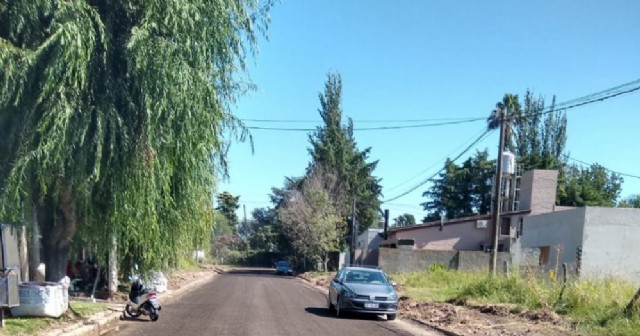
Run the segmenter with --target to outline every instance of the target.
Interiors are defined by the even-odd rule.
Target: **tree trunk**
[[[38,225],[38,213],[37,209],[35,205],[31,209],[31,221],[30,225],[31,231],[29,247],[29,276],[32,281],[37,281],[38,277],[38,268],[41,262],[40,259],[40,231]]]
[[[44,204],[38,207],[38,221],[42,236],[43,259],[46,266],[46,272],[45,277],[46,281],[52,281],[57,282],[66,276],[67,265],[70,254],[72,240],[77,230],[78,224],[78,220],[71,190],[65,189],[60,192],[57,198],[52,200],[50,196],[46,197]]]
[[[28,249],[26,229],[26,225],[22,225],[18,227],[17,233],[19,240],[19,249],[20,271],[20,281],[25,281],[23,282],[29,281],[29,272],[28,253]]]
[[[112,240],[112,246],[109,252],[108,283],[108,289],[110,297],[114,295],[117,291],[118,285],[117,274],[118,276],[117,253],[117,239],[114,233]]]

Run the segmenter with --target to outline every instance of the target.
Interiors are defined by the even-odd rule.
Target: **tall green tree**
[[[594,164],[586,168],[581,168],[573,165],[568,166],[565,170],[565,176],[566,182],[559,191],[559,204],[569,206],[597,206],[612,207],[616,206],[621,190],[621,186],[623,182],[623,178],[617,174],[608,172],[602,165]]]
[[[20,217],[23,204],[34,203],[37,208],[48,280],[58,280],[64,275],[71,244],[77,234],[84,235],[99,256],[106,255],[112,236],[118,237],[123,254],[134,254],[141,267],[160,267],[164,261],[176,262],[180,252],[204,243],[211,232],[212,199],[216,173],[225,172],[225,153],[230,140],[244,137],[244,127],[230,114],[230,105],[246,90],[245,60],[255,49],[258,34],[265,31],[270,3],[246,0],[193,1],[152,0],[143,2],[127,0],[100,1],[90,0],[17,0],[0,2],[0,127],[3,137],[0,147],[1,218],[15,221]]]
[[[278,210],[278,217],[284,226],[284,230],[296,253],[317,262],[323,262],[326,270],[329,253],[338,249],[341,243],[341,239],[346,231],[346,223],[337,210],[340,205],[331,196],[340,184],[338,176],[321,166],[316,166],[306,178],[299,189],[291,191],[284,200],[282,205]]]
[[[522,102],[516,94],[505,94],[502,101],[498,103],[488,120],[488,129],[495,129],[499,127],[499,110],[503,110],[506,124],[506,149],[510,150],[516,155],[518,164],[523,164],[527,170],[532,169],[561,169],[564,165],[563,155],[566,147],[567,131],[567,119],[565,113],[555,111],[555,95],[550,106],[546,106],[542,96],[536,98],[533,92],[527,91]]]
[[[490,209],[491,200],[492,180],[495,168],[495,162],[488,160],[488,150],[476,152],[474,156],[470,157],[459,166],[450,160],[446,161],[442,171],[434,180],[431,188],[422,194],[429,200],[421,204],[428,213],[424,221],[434,221],[440,219],[441,213],[445,218],[450,219],[488,213]]]
[[[394,219],[394,226],[399,227],[414,225],[416,224],[415,216],[411,214],[406,213],[400,216],[399,216]]]
[[[327,77],[324,92],[319,95],[321,107],[319,113],[323,121],[323,125],[318,127],[316,131],[309,135],[311,162],[308,171],[312,171],[316,166],[330,167],[334,169],[341,182],[338,194],[331,194],[332,199],[342,199],[337,204],[340,217],[345,218],[351,214],[351,204],[356,200],[356,220],[362,230],[378,223],[381,190],[380,179],[372,175],[379,161],[368,162],[371,148],[359,150],[353,132],[353,124],[350,118],[346,124],[342,124],[342,81],[340,75],[336,73],[330,73]]]
[[[227,221],[231,227],[235,228],[239,222],[238,217],[236,211],[240,208],[239,202],[240,196],[235,196],[230,193],[226,191],[219,194],[218,195],[216,200],[217,204],[216,210],[223,216],[227,219]]]

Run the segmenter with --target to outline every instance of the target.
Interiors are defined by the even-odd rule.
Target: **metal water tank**
[[[516,159],[515,154],[509,151],[504,151],[502,155],[502,174],[505,175],[511,175],[515,174],[516,164]]]

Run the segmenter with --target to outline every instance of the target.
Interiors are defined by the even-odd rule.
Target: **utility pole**
[[[352,211],[352,221],[351,248],[351,253],[350,264],[355,264],[355,260],[356,240],[356,199],[354,196],[353,200]]]
[[[497,271],[497,260],[498,246],[500,231],[500,209],[502,182],[502,156],[505,145],[506,126],[505,119],[505,108],[499,108],[500,134],[498,155],[496,171],[496,175],[494,183],[495,185],[493,199],[492,219],[493,237],[490,270],[493,276],[495,276]]]
[[[247,221],[246,204],[243,204],[243,212],[244,214],[243,225],[246,230]]]

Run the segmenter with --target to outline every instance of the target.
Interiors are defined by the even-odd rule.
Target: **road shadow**
[[[276,274],[275,270],[271,269],[235,269],[225,272],[226,275],[238,276],[257,277],[270,277],[286,279],[293,279],[297,276],[286,275],[282,275]]]
[[[383,318],[377,315],[371,314],[361,314],[350,312],[343,312],[339,318],[340,319],[347,319],[370,320],[382,320]],[[313,314],[317,316],[328,318],[336,318],[335,313],[324,307],[306,307],[305,310],[308,313]]]
[[[326,308],[322,307],[306,307],[305,310],[308,313],[313,314],[317,316],[324,317],[335,317],[335,314],[330,311]]]
[[[120,321],[126,321],[142,323],[146,323],[153,322],[146,316],[142,315],[139,317],[132,317],[127,315],[123,312],[120,316]]]

